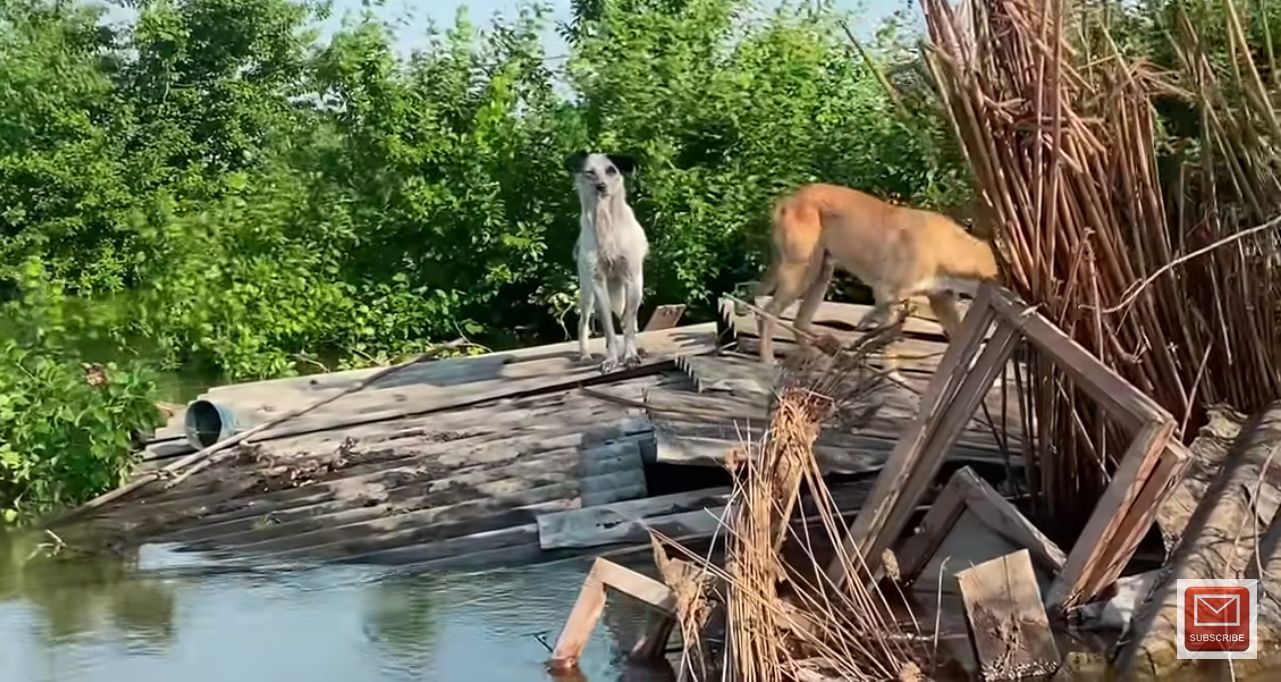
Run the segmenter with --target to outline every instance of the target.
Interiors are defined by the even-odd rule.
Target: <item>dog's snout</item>
[[[599,192],[605,192],[607,188],[606,184],[602,182],[597,182],[595,185],[595,189]]]

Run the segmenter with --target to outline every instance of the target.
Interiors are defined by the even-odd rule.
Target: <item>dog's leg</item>
[[[906,305],[910,304],[907,296],[896,291],[881,290],[873,292],[877,302],[860,323],[874,317],[884,325],[893,325],[901,321],[907,314]],[[886,346],[884,353],[886,367],[890,378],[900,383],[906,383],[906,378],[900,373],[896,345],[893,343]]]
[[[637,343],[638,323],[638,316],[643,294],[643,274],[638,267],[624,283],[625,304],[623,318],[623,327],[624,339],[622,363],[626,367],[635,367],[641,364]]]
[[[579,352],[581,362],[586,363],[591,362],[591,355],[588,349],[587,343],[590,338],[591,322],[595,306],[595,289],[591,274],[580,267],[579,278]]]
[[[592,282],[598,318],[601,319],[606,346],[605,357],[600,366],[600,372],[605,373],[616,370],[620,363],[619,356],[618,339],[613,320],[613,307],[607,281],[603,273],[595,276]]]
[[[770,302],[764,307],[764,311],[770,314],[758,316],[759,357],[762,363],[769,365],[775,364],[773,350],[772,338],[776,325],[775,318],[801,295],[809,282],[806,277],[810,270],[809,263],[779,263],[776,274],[774,294]]]
[[[794,327],[803,334],[797,334],[797,342],[801,352],[806,353],[810,351],[811,343],[807,335],[812,333],[812,319],[822,301],[835,271],[835,265],[831,258],[824,255],[817,265],[818,272],[811,282],[804,294],[803,301],[794,320]]]
[[[956,300],[953,292],[947,290],[928,293],[927,298],[931,307],[944,330],[946,336],[949,341],[955,337],[959,330],[961,323],[961,318],[956,306]]]

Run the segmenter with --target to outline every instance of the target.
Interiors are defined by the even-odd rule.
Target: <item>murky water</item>
[[[544,664],[549,652],[539,638],[552,644],[585,576],[585,561],[470,574],[396,576],[381,568],[346,566],[294,569],[283,567],[238,568],[195,555],[152,546],[126,557],[86,557],[50,561],[39,556],[25,561],[33,543],[12,543],[0,548],[0,594],[0,680],[7,682],[152,681],[223,682],[227,680],[392,681],[549,680]],[[609,604],[580,665],[587,681],[618,680],[623,674],[622,656],[636,637],[645,615],[640,608],[621,600]]]
[[[327,682],[382,681],[447,682],[553,680],[543,665],[580,587],[591,558],[486,572],[407,575],[385,568],[343,565],[306,567],[225,562],[202,555],[153,545],[117,556],[78,555],[70,548],[41,547],[30,537],[15,541],[0,536],[0,682],[171,682],[279,681]],[[654,682],[673,679],[670,673],[628,668],[623,659],[644,628],[645,610],[628,599],[611,599],[581,660],[581,680]],[[941,645],[962,659],[969,646],[963,623],[945,624]],[[1226,673],[1187,670],[1170,681],[1199,682],[1231,678]],[[650,574],[648,551],[613,559]],[[1061,651],[1091,651],[1090,643],[1060,641]],[[1249,679],[1279,679],[1273,671]],[[1076,679],[1111,679],[1087,674]]]

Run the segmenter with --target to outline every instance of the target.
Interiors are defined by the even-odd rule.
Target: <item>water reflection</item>
[[[65,546],[51,556],[49,538],[0,538],[0,681],[69,682],[127,679],[143,682],[305,679],[317,682],[361,680],[528,680],[546,682],[547,645],[552,643],[579,589],[587,564],[574,562],[470,574],[440,574],[396,577],[374,567],[334,566],[308,568],[240,565],[157,547],[105,555],[80,553]],[[644,622],[645,611],[621,599],[611,601],[582,660],[583,679],[594,681],[672,679],[621,665]]]
[[[138,581],[132,576],[139,562],[139,551],[135,550],[107,558],[78,556],[75,551],[50,538],[24,537],[0,539],[0,602],[20,598],[36,610],[42,620],[38,635],[48,646],[73,640],[86,633],[106,627],[120,631],[132,645],[150,649],[162,649],[171,644],[174,634],[173,623],[175,596],[164,583]]]

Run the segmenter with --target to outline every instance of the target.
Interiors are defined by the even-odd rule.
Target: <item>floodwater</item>
[[[304,566],[251,564],[153,545],[119,555],[81,554],[48,538],[7,539],[0,534],[0,682],[202,682],[298,680],[302,682],[445,682],[555,680],[543,665],[583,581],[591,558],[480,572],[405,574],[386,567],[347,565]],[[639,638],[647,615],[643,607],[625,598],[610,599],[584,653],[577,682],[669,682],[672,672],[630,668],[623,662],[628,648]],[[959,662],[968,658],[969,642],[957,607],[946,609],[940,646]],[[1220,671],[1186,669],[1170,682],[1256,681],[1279,679],[1276,669],[1249,678]],[[610,558],[652,575],[652,559],[647,551]],[[1097,644],[1060,640],[1060,651],[1098,652]],[[1113,679],[1096,674],[1080,674],[1078,680]],[[934,616],[922,610],[917,615],[931,621]]]
[[[358,566],[289,567],[232,565],[199,555],[149,545],[128,556],[49,559],[29,541],[0,541],[0,613],[0,680],[7,682],[171,681],[200,682],[301,680],[311,682],[398,681],[551,680],[543,665],[553,642],[576,596],[586,570],[586,560],[471,574],[397,575],[385,568]],[[624,678],[622,658],[644,623],[644,610],[624,600],[611,600],[581,661],[582,675],[591,682]],[[646,673],[640,679],[663,679]]]

